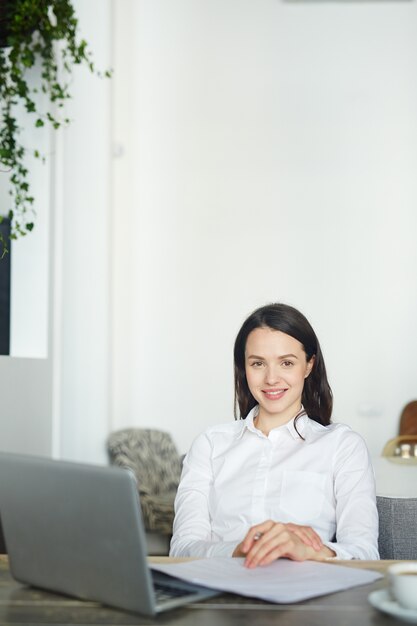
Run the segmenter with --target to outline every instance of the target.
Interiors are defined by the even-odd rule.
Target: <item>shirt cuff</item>
[[[224,541],[215,542],[200,540],[182,542],[180,538],[171,543],[171,547],[170,556],[181,557],[197,557],[201,558],[222,557],[232,557],[234,551],[239,542],[235,541],[224,542]]]
[[[324,545],[332,550],[337,554],[333,557],[329,557],[325,560],[351,560],[355,558],[348,550],[344,548],[339,544],[335,542],[324,542]]]
[[[212,543],[208,551],[208,557],[232,557],[235,549],[239,542],[233,541],[226,542],[218,542]]]
[[[336,556],[331,558],[347,560],[357,559],[360,560],[376,560],[380,559],[377,547],[370,543],[350,543],[324,542],[325,545],[336,552]]]

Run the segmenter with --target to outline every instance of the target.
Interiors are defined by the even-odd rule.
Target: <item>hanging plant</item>
[[[34,206],[35,200],[31,193],[28,178],[29,172],[25,164],[29,149],[19,141],[21,129],[17,117],[17,108],[20,103],[28,115],[32,117],[34,125],[39,128],[50,123],[55,130],[70,122],[61,114],[65,103],[70,98],[69,81],[74,65],[85,65],[93,74],[102,75],[95,70],[86,40],[79,40],[77,30],[78,24],[71,0],[0,0],[0,47],[0,81],[0,176],[9,174],[10,186],[10,207],[0,207],[0,213],[9,217],[11,224],[10,239],[16,239],[29,233],[33,229],[36,212]],[[33,81],[29,81],[29,71],[36,66],[40,74],[39,84],[32,86]],[[0,235],[0,254],[8,251],[8,241]],[[49,103],[48,110],[39,110],[39,101],[46,97]],[[34,158],[45,160],[40,150],[31,148]],[[110,71],[105,71],[104,76],[110,76]]]

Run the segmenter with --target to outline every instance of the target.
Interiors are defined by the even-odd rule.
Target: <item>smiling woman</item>
[[[244,418],[260,401],[255,397],[249,383],[252,378],[250,372],[250,361],[255,344],[273,360],[277,359],[282,369],[291,370],[295,365],[306,364],[301,385],[298,389],[302,404],[310,417],[324,425],[330,424],[333,403],[331,390],[327,378],[327,373],[318,338],[305,316],[294,308],[283,304],[273,304],[258,309],[249,316],[242,326],[236,338],[234,350],[235,398],[235,416]],[[252,366],[258,367],[263,365],[263,358],[252,360]]]
[[[247,568],[267,564],[278,558],[298,560],[323,560],[330,557],[377,559],[378,521],[373,473],[367,448],[361,437],[343,424],[331,424],[332,395],[319,342],[309,322],[298,310],[283,304],[271,304],[256,310],[245,321],[236,338],[234,352],[236,421],[211,428],[195,440],[184,462],[183,474],[177,495],[171,554],[175,556],[227,556],[244,557]]]
[[[305,380],[309,375],[314,363],[314,355],[308,362],[302,343],[285,333],[262,327],[252,331],[248,337],[246,345],[245,368],[246,378],[249,390],[259,406],[259,410],[254,422],[257,428],[267,435],[273,428],[283,425],[296,415],[300,409],[300,402]]]

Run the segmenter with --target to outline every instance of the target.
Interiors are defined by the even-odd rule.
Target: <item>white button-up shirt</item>
[[[170,556],[230,556],[252,526],[270,519],[279,522],[291,522],[312,527],[339,558],[378,559],[378,520],[373,469],[364,439],[343,423],[323,426],[303,414],[295,424],[303,440],[294,428],[294,420],[272,430],[267,437],[253,425],[257,410],[256,406],[246,419],[212,427],[196,439],[184,461],[183,471],[175,502],[175,516]]]

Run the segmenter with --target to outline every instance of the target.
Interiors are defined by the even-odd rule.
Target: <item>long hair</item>
[[[245,353],[247,338],[253,330],[263,327],[282,332],[298,340],[302,344],[308,362],[314,357],[313,367],[304,384],[301,401],[308,415],[312,419],[325,426],[330,424],[333,402],[331,389],[327,379],[325,364],[318,339],[308,320],[296,309],[288,305],[280,303],[274,303],[256,309],[244,322],[236,338],[234,346],[235,413],[235,419],[245,419],[250,411],[257,403],[249,389],[246,377],[245,364]]]

